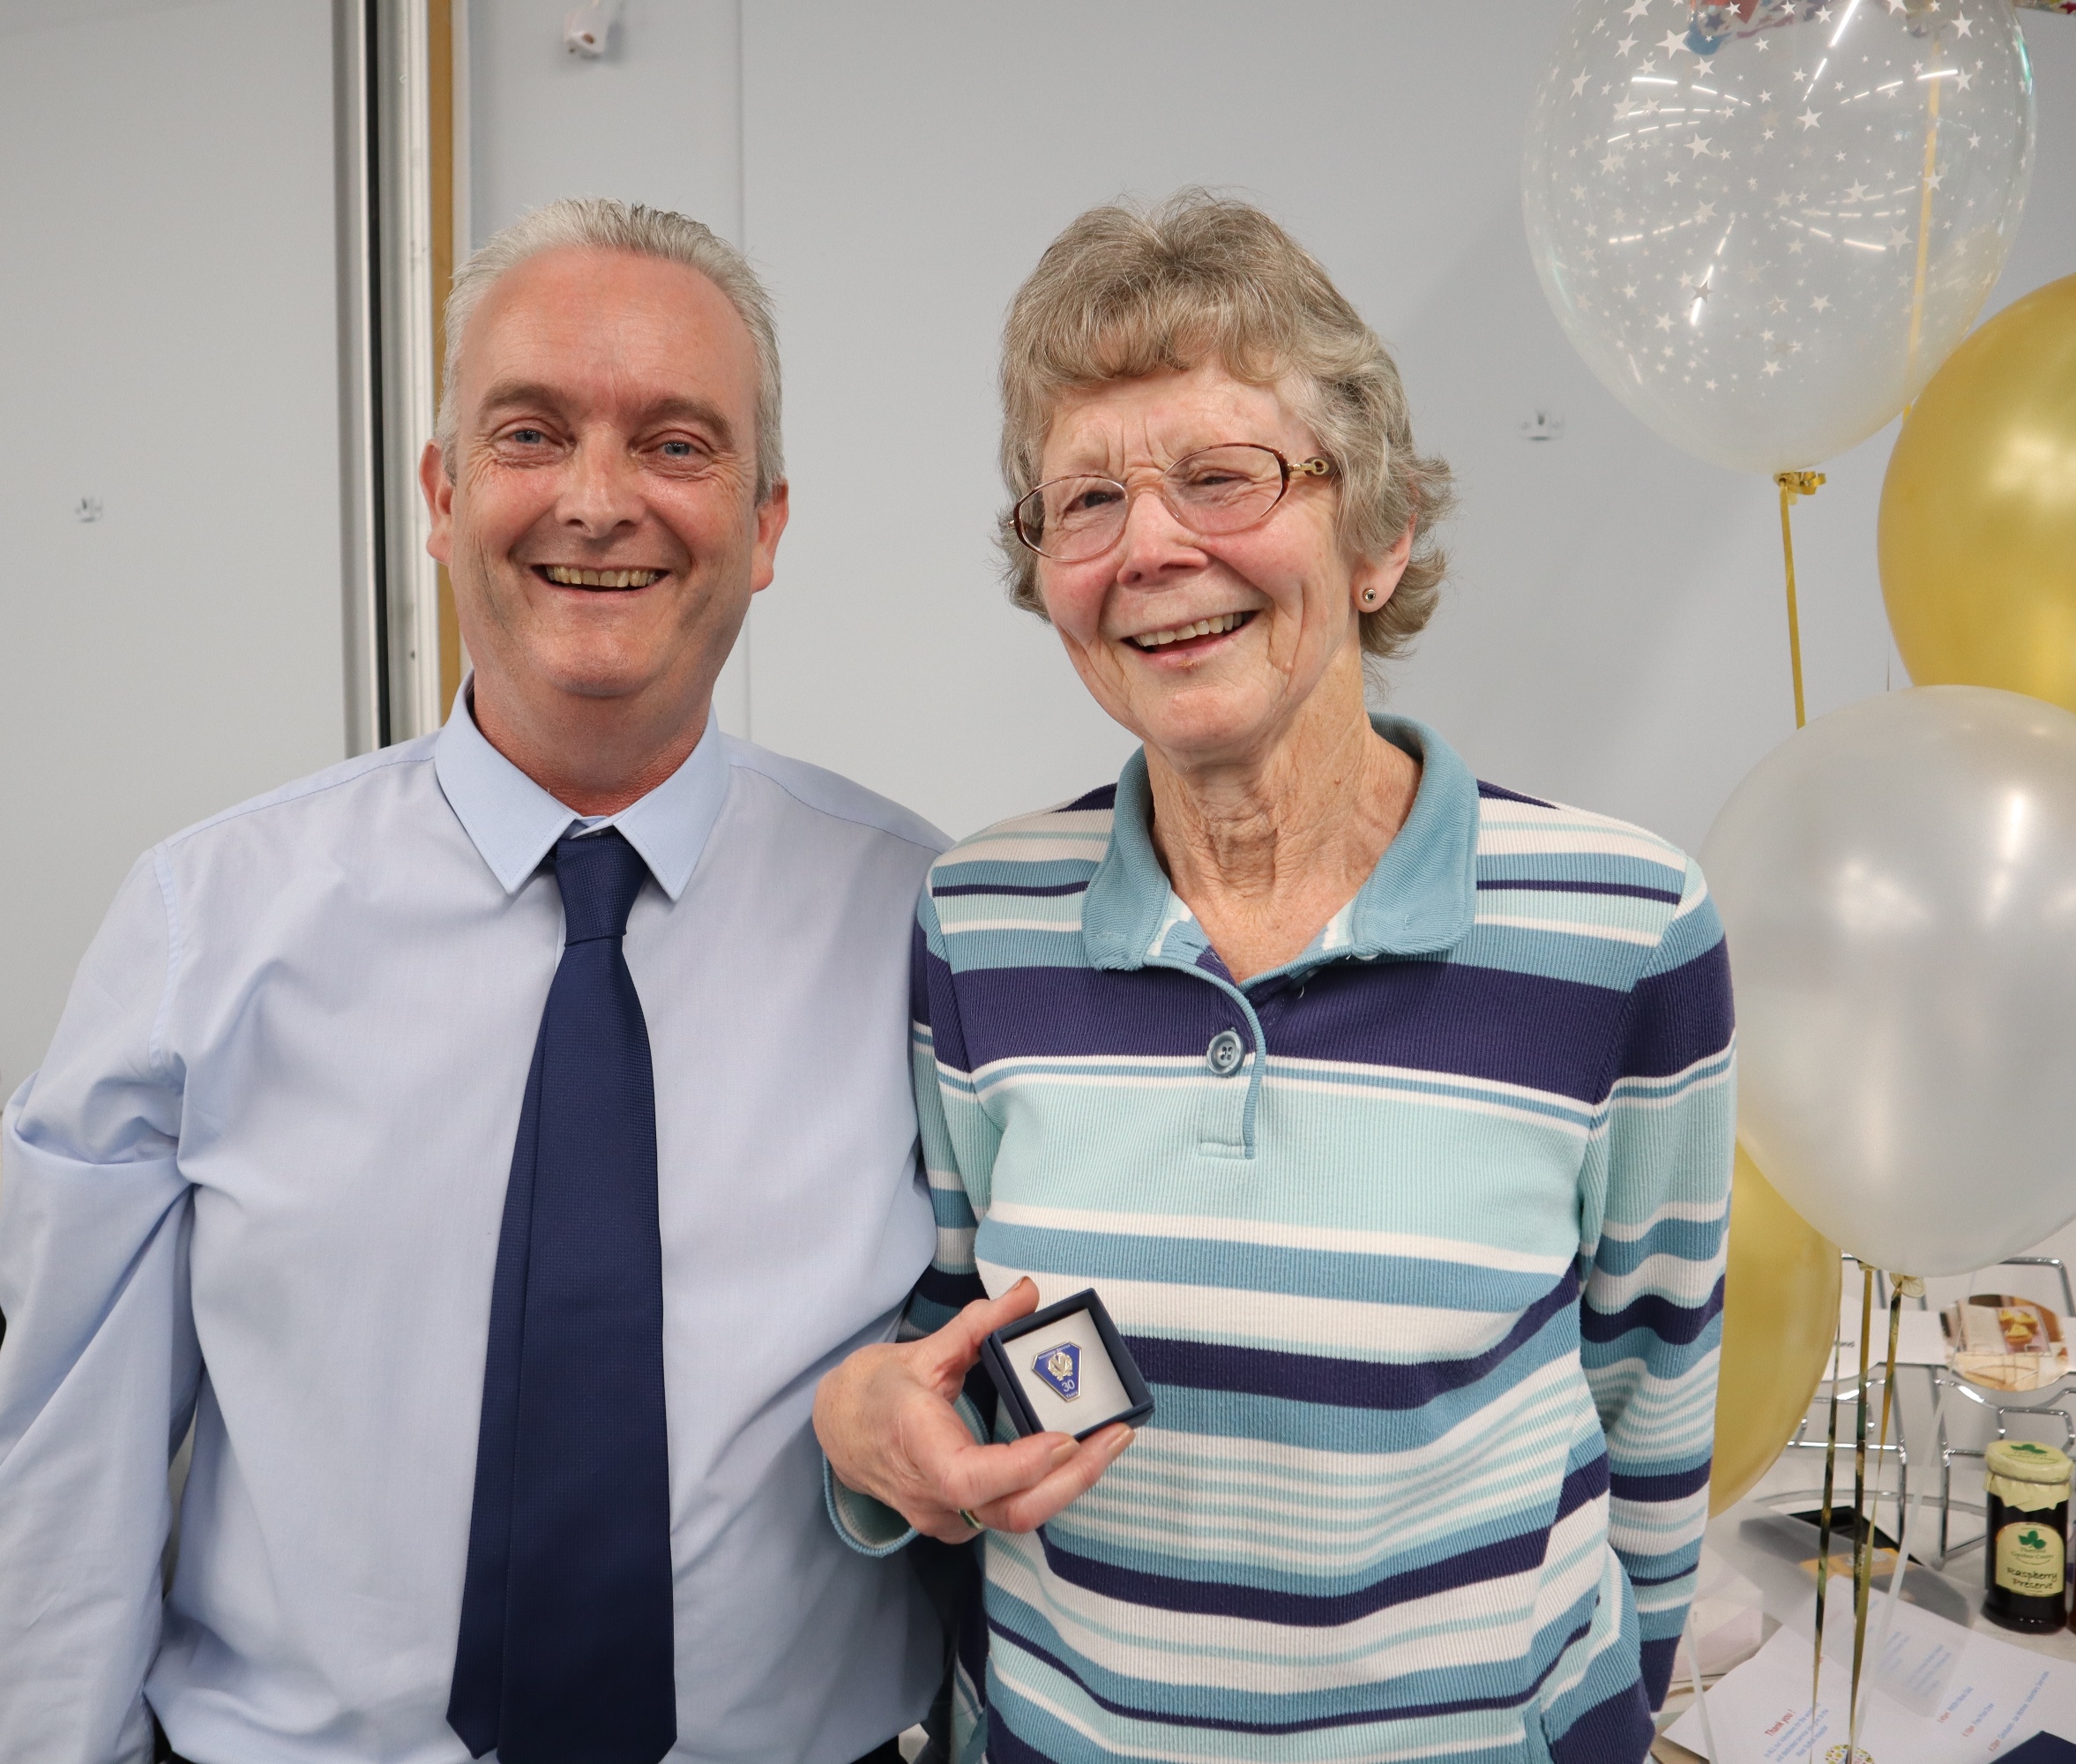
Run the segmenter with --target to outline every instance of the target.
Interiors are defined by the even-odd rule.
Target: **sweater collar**
[[[1378,734],[1422,762],[1421,781],[1409,815],[1347,910],[1336,916],[1329,936],[1316,939],[1301,960],[1433,954],[1452,946],[1469,931],[1475,921],[1479,799],[1476,781],[1460,758],[1431,729],[1413,719],[1376,714],[1370,721]],[[1150,785],[1143,747],[1128,759],[1118,781],[1109,845],[1087,889],[1082,933],[1088,957],[1098,968],[1131,970],[1160,956],[1170,929],[1189,913],[1174,893],[1152,843]]]

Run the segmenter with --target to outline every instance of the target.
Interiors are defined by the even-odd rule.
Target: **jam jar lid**
[[[2003,1439],[1995,1441],[1987,1447],[1985,1469],[1990,1476],[2009,1480],[2066,1487],[2070,1483],[2072,1465],[2069,1456],[2056,1447],[2032,1441]]]

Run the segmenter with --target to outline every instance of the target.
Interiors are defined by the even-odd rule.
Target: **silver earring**
[[[1361,598],[1364,606],[1373,606],[1377,597],[1377,592],[1373,587],[1363,590]]]

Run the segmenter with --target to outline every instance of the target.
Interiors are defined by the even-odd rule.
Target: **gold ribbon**
[[[1867,1409],[1871,1369],[1870,1354],[1875,1270],[1863,1264],[1856,1416],[1853,1583],[1854,1638],[1848,1693],[1847,1760],[1859,1764],[1860,1698],[1874,1551],[1874,1515],[1866,1511]],[[1825,1618],[1831,1551],[1837,1443],[1837,1368],[1833,1361],[1817,1572],[1815,1634],[1808,1757],[1814,1760],[1824,1647]],[[1901,1299],[1916,1283],[1899,1275],[1892,1290],[1880,1425],[1876,1439],[1877,1456],[1886,1449],[1899,1342]],[[1908,1541],[1898,1548],[1899,1559],[1890,1599],[1899,1596],[1905,1566],[1901,1558]]]
[[[1782,471],[1774,475],[1779,489],[1786,584],[1787,608],[1796,725],[1799,730],[1806,721],[1790,511],[1795,497],[1813,496],[1826,481],[1825,474],[1811,470]]]
[[[1831,1542],[1837,1446],[1838,1384],[1835,1350],[1832,1367],[1823,1492],[1819,1520],[1819,1548],[1817,1564],[1814,1653],[1808,1758],[1814,1761],[1824,1643],[1824,1632]],[[1865,1355],[1871,1313],[1874,1270],[1863,1265],[1863,1287],[1860,1337],[1862,1355],[1862,1394],[1863,1399],[1866,1368]],[[1864,1449],[1863,1400],[1861,1409],[1860,1437]],[[1800,694],[1797,674],[1798,709]]]
[[[1853,1662],[1849,1693],[1848,1760],[1857,1760],[1861,1715],[1859,1696],[1864,1648],[1869,1594],[1873,1560],[1872,1535],[1875,1514],[1863,1514],[1859,1529],[1860,1547],[1855,1558],[1855,1623]],[[1878,1455],[1886,1446],[1899,1340],[1901,1310],[1905,1283],[1899,1278],[1893,1284],[1889,1308],[1889,1327],[1880,1427],[1877,1445]],[[1863,1406],[1861,1429],[1863,1469],[1866,1390],[1866,1345],[1864,1322],[1863,1326],[1861,1401]]]
[[[1855,1481],[1854,1630],[1845,1764],[1860,1764],[1860,1691],[1873,1558],[1873,1516],[1865,1512],[1866,1419],[1870,1364],[1869,1353],[1875,1271],[1863,1263],[1863,1293],[1856,1431]],[[1826,481],[1824,474],[1811,470],[1778,472],[1791,669],[1796,729],[1807,726],[1790,513],[1796,497],[1811,496]],[[1906,389],[1915,376],[1920,343],[1939,120],[1939,82],[1930,83],[1915,270],[1905,370]],[[1822,1660],[1837,1441],[1837,1368],[1833,1356],[1817,1578],[1815,1659],[1813,1663],[1809,1756],[1814,1760]],[[1889,1330],[1877,1456],[1886,1450],[1898,1349],[1901,1301],[1907,1291],[1922,1292],[1922,1282],[1896,1275],[1889,1304]],[[1890,1619],[1906,1574],[1909,1526],[1903,1524],[1890,1592]],[[2053,0],[2017,0],[2020,5],[2048,5]]]

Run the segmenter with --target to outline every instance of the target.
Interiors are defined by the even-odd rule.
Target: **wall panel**
[[[168,832],[344,755],[332,21],[326,0],[220,0],[118,4],[0,6],[0,512],[13,553],[0,583],[0,823],[12,831],[13,856],[0,869],[0,1086],[11,1090],[41,1058],[79,957],[131,860]],[[99,504],[98,519],[77,518],[82,497]]]
[[[960,833],[1109,776],[1129,744],[1087,700],[1047,631],[1003,603],[992,550],[995,339],[1005,303],[1054,231],[1089,203],[1203,182],[1261,200],[1318,254],[1400,356],[1423,443],[1451,457],[1463,489],[1445,606],[1415,654],[1392,669],[1389,699],[1437,724],[1488,778],[1640,821],[1691,847],[1736,779],[1793,728],[1774,488],[1675,454],[1612,401],[1566,346],[1535,283],[1519,213],[1520,130],[1566,0],[1443,6],[1370,0],[1266,9],[1247,0],[1064,0],[1044,8],[930,0],[863,8],[759,0],[743,12],[744,214],[749,246],[780,287],[786,318],[795,513],[776,583],[757,607],[752,675],[758,740],[849,771]],[[1890,684],[1892,663],[1875,572],[1873,524],[1888,435],[1831,464],[1832,484],[1796,514],[1810,710],[1815,715]],[[2041,170],[2000,302],[2076,266],[2076,184],[2056,170],[2076,156],[2076,20],[2029,17],[2042,95]],[[1564,415],[1561,442],[1524,442],[1518,424],[1537,408]]]

